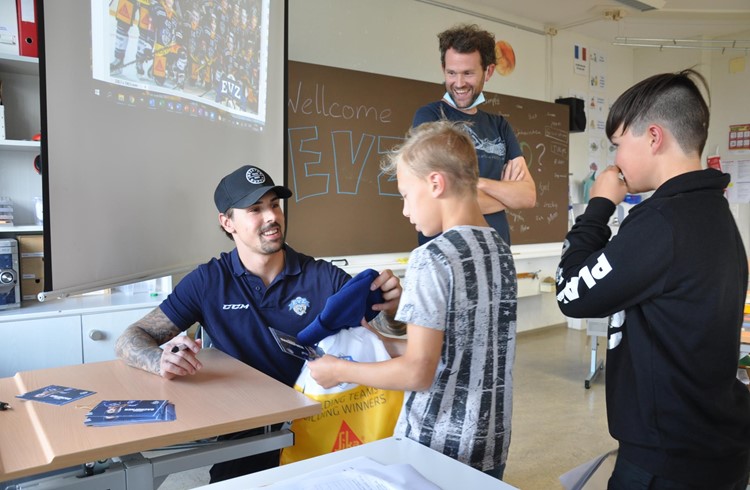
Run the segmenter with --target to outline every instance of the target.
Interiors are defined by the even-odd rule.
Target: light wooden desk
[[[391,437],[271,469],[200,487],[205,490],[246,490],[266,487],[276,483],[355,458],[364,456],[384,465],[408,463],[426,478],[444,490],[464,490],[468,489],[497,490],[514,490],[514,487],[416,442],[410,439]]]
[[[0,379],[0,400],[12,404],[12,409],[0,413],[0,482],[94,461],[287,421],[320,413],[320,404],[216,349],[205,349],[198,354],[204,368],[195,375],[169,381],[132,367],[119,360],[16,373],[14,377]],[[86,427],[83,422],[87,411],[101,401],[108,399],[169,399],[175,406],[177,420],[171,422],[102,427]],[[60,406],[18,399],[14,396],[54,384],[95,391],[94,395]]]

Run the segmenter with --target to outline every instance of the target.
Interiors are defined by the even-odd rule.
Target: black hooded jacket
[[[606,371],[607,412],[610,433],[620,444],[619,455],[655,474],[682,482],[708,485],[737,480],[747,471],[750,452],[750,391],[736,378],[743,311],[748,285],[748,264],[743,243],[723,192],[729,183],[729,176],[711,168],[678,175],[661,185],[652,196],[632,209],[612,239],[608,221],[616,206],[606,198],[593,198],[567,236],[557,274],[557,299],[562,312],[570,317],[587,318],[610,317]]]

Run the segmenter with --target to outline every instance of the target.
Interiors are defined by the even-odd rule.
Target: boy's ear
[[[664,129],[660,125],[654,124],[650,124],[647,130],[650,143],[651,151],[654,152],[658,151],[664,144],[665,133]]]
[[[441,196],[445,192],[446,184],[445,178],[443,174],[439,172],[431,172],[427,177],[430,187],[431,195],[436,198]]]

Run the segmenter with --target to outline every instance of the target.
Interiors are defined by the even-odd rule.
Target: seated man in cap
[[[211,338],[215,347],[289,386],[294,386],[304,361],[281,352],[267,326],[273,327],[295,336],[321,316],[329,298],[342,289],[351,278],[346,272],[322,260],[317,260],[297,252],[285,243],[285,219],[280,200],[292,197],[289,188],[275,184],[266,172],[254,166],[243,166],[222,179],[215,191],[214,198],[221,228],[235,243],[235,248],[200,266],[185,276],[160,306],[126,329],[116,343],[116,354],[130,365],[170,379],[195,373],[203,367],[196,357],[202,343],[180,334],[198,321]],[[377,329],[388,331],[399,302],[401,287],[398,278],[388,269],[372,279],[369,289],[383,295],[379,303],[367,302],[369,311],[356,315],[355,326],[365,317],[373,318],[375,312],[383,312],[372,320]],[[279,450],[218,464],[211,469],[211,483],[276,466],[279,462]],[[240,434],[243,437],[263,433],[262,428]]]

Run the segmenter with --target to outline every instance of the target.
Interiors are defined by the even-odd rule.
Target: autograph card
[[[318,346],[304,346],[298,343],[296,337],[273,328],[274,327],[268,327],[275,339],[281,350],[288,354],[304,360],[314,360],[324,355],[324,352]]]
[[[57,405],[62,405],[93,394],[96,392],[86,390],[82,390],[70,387],[51,385],[46,387],[16,396],[17,398]]]
[[[141,423],[171,421],[176,419],[174,405],[165,400],[104,400],[92,409],[86,416],[84,424],[88,426],[108,426]]]

